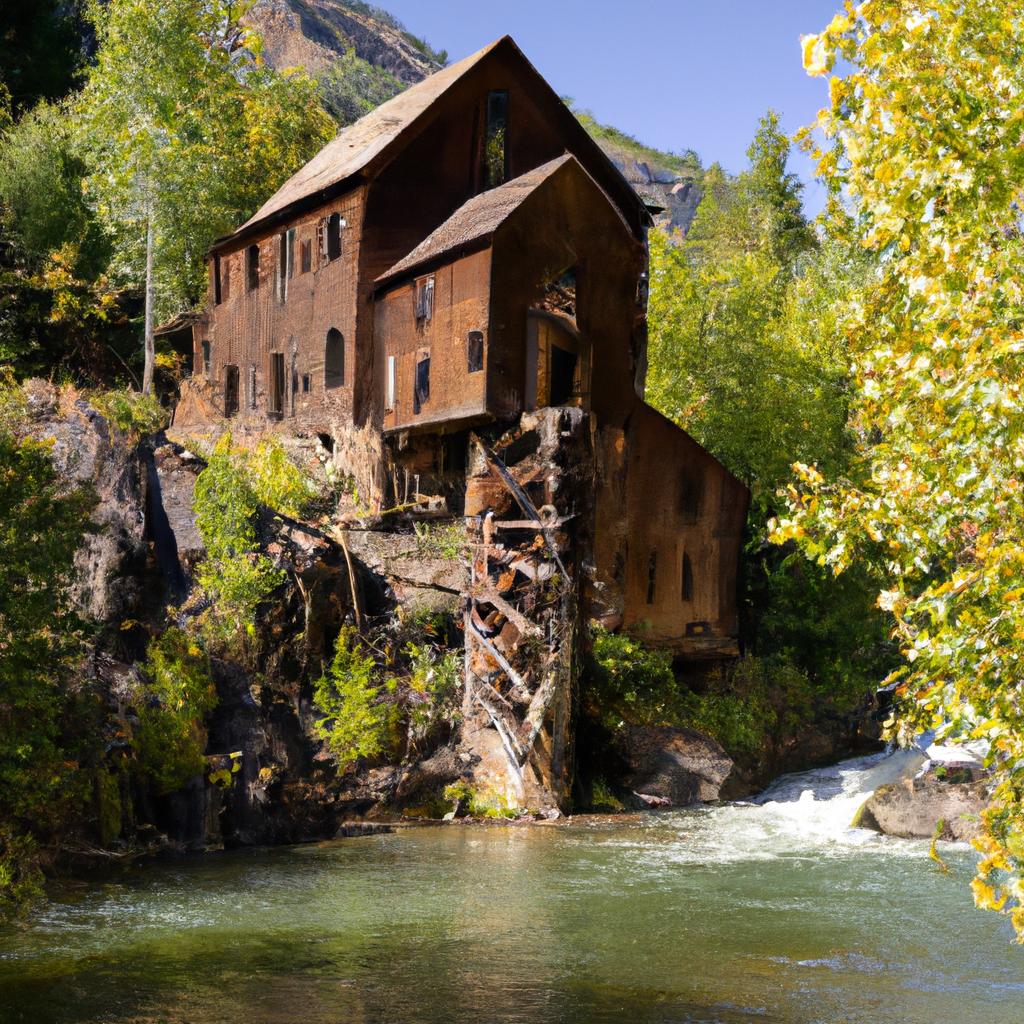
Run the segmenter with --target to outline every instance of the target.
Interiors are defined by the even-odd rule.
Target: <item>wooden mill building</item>
[[[257,427],[321,436],[378,505],[394,501],[395,466],[411,470],[458,506],[469,432],[516,421],[532,409],[574,405],[589,415],[597,468],[594,480],[590,612],[612,626],[644,626],[650,640],[696,658],[736,651],[736,569],[748,496],[745,487],[685,433],[645,403],[648,208],[508,36],[408,89],[344,130],[278,190],[251,219],[211,249],[209,307],[195,327],[195,375],[178,415],[178,423],[227,418],[236,430]]]

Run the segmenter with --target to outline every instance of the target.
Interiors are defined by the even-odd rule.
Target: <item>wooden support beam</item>
[[[525,680],[521,677],[496,647],[484,636],[480,632],[470,619],[471,634],[474,640],[478,640],[489,654],[494,658],[513,684],[513,686],[518,688],[528,697],[530,692]]]
[[[543,631],[539,626],[528,619],[517,609],[502,597],[493,587],[489,588],[478,588],[472,595],[475,600],[490,603],[508,619],[519,631],[523,635],[538,637],[543,637]]]

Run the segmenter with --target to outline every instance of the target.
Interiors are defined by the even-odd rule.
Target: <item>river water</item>
[[[809,1024],[1024,1024],[1024,954],[1001,917],[973,909],[967,885],[974,855],[966,848],[942,847],[948,874],[928,859],[928,844],[882,838],[846,827],[865,792],[908,769],[904,755],[860,760],[780,781],[758,803],[544,827],[451,825],[291,848],[237,852],[152,864],[109,881],[65,887],[28,928],[0,933],[0,1020],[34,1022],[166,1022],[254,1024],[383,1022],[689,1022]]]

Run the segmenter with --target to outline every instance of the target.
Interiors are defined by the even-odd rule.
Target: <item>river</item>
[[[965,847],[942,847],[948,874],[928,859],[928,844],[884,838],[846,827],[864,793],[908,768],[901,755],[861,760],[781,780],[757,802],[623,819],[588,819],[550,827],[450,825],[297,847],[233,852],[151,864],[105,881],[63,886],[27,927],[0,932],[0,1020],[26,1022],[166,1022],[254,1024],[349,1024],[353,1022],[556,1022],[848,1024],[1018,1024],[1024,1021],[1024,954],[1001,917],[973,909],[968,886],[974,854]]]

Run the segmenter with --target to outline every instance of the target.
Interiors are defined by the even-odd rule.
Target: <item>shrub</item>
[[[487,818],[515,818],[520,810],[510,803],[505,795],[492,786],[474,786],[464,781],[459,781],[446,787],[443,794],[445,800],[453,804],[456,810],[464,809],[469,816]]]
[[[207,548],[207,557],[198,570],[199,584],[214,603],[208,626],[211,637],[220,640],[232,639],[240,634],[252,636],[255,632],[253,621],[258,607],[284,579],[284,573],[258,552],[255,523],[260,500],[251,484],[242,458],[231,448],[231,434],[225,434],[218,441],[203,472],[197,478],[194,499],[196,524]]]
[[[0,827],[0,922],[20,915],[43,896],[43,876],[39,866],[37,846],[33,836],[17,832],[5,827]]]
[[[128,389],[92,393],[89,397],[89,404],[106,418],[128,434],[136,436],[158,433],[166,427],[169,421],[168,411],[152,396]]]
[[[238,453],[239,460],[244,468],[254,495],[258,501],[272,510],[294,518],[300,518],[309,504],[316,496],[316,488],[309,476],[290,460],[280,440],[273,436],[259,442],[255,451],[244,455]]]
[[[326,673],[314,683],[314,705],[323,717],[315,726],[317,735],[324,740],[343,771],[362,757],[375,757],[385,752],[391,745],[394,733],[395,706],[386,699],[395,687],[394,681],[379,682],[375,659],[365,647],[354,627],[344,626],[336,641],[334,658]]]
[[[434,725],[442,721],[452,721],[458,714],[462,685],[462,650],[446,650],[427,643],[418,644],[409,642],[403,652],[409,663],[408,685],[412,696],[410,702],[410,738],[414,740],[424,737]]]
[[[609,727],[615,728],[625,720],[637,724],[665,724],[673,718],[678,696],[678,687],[672,670],[671,656],[666,652],[649,649],[634,637],[623,633],[611,633],[600,627],[592,631],[589,671],[590,690],[598,717]]]
[[[150,642],[144,673],[145,681],[138,691],[138,725],[133,738],[133,745],[141,767],[160,793],[174,792],[203,770],[206,735],[204,725],[205,716],[216,706],[217,697],[211,676],[208,657],[194,639],[180,629],[172,628]]]

